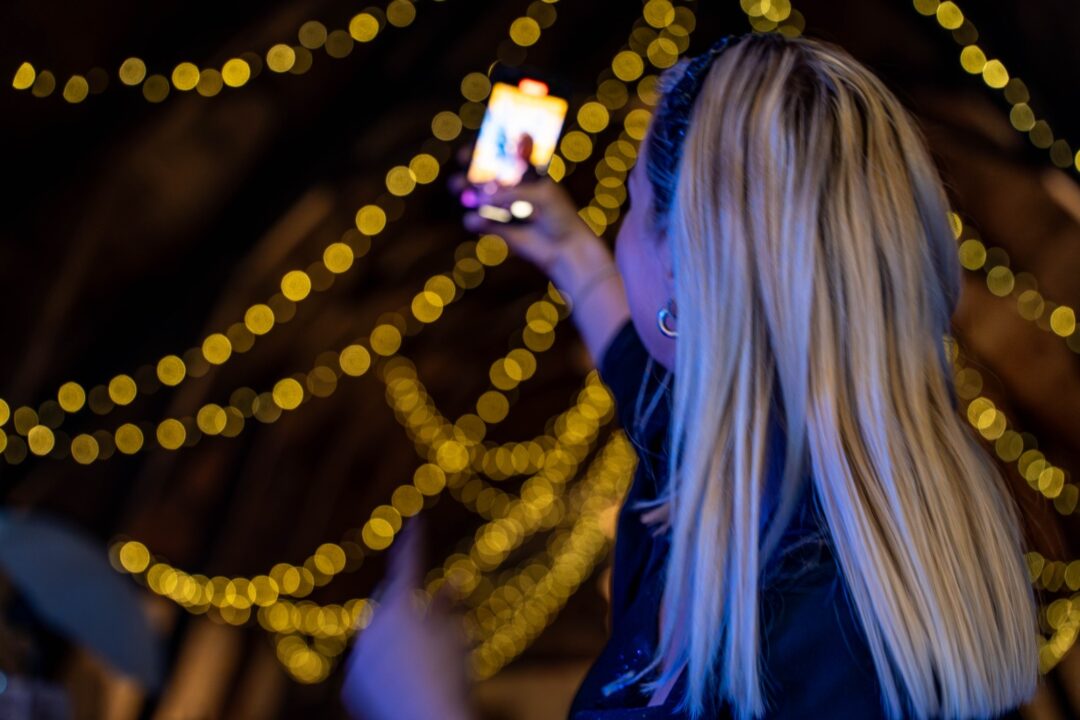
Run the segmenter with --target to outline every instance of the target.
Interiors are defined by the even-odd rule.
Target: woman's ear
[[[668,234],[665,230],[660,232],[654,246],[656,250],[660,268],[662,269],[663,277],[663,284],[668,297],[674,297],[674,277],[672,253],[668,238]]]

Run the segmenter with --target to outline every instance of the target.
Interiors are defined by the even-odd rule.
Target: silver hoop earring
[[[676,319],[678,318],[670,309],[674,299],[669,299],[666,306],[661,308],[657,314],[657,320],[658,326],[662,334],[670,338],[677,338],[677,331],[668,327],[667,322],[667,318]]]

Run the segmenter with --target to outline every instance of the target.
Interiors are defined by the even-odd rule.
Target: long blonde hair
[[[950,364],[943,345],[961,283],[945,192],[915,121],[882,82],[846,52],[822,41],[752,34],[723,52],[708,72],[691,111],[670,208],[662,223],[672,251],[678,319],[666,505],[671,534],[659,643],[651,668],[664,668],[651,690],[687,671],[685,705],[696,718],[717,696],[731,702],[739,719],[762,715],[772,703],[761,690],[759,597],[762,571],[793,512],[800,484],[809,474],[836,559],[875,664],[889,717],[974,717],[1003,713],[1033,696],[1038,681],[1036,603],[1026,569],[1020,515],[998,467],[956,411]],[[769,406],[781,399],[787,443],[776,511],[763,527]]]

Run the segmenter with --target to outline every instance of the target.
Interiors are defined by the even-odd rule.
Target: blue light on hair
[[[685,135],[694,103],[714,60],[725,50],[746,36],[727,35],[718,39],[704,52],[689,61],[679,80],[669,89],[662,94],[661,102],[650,129],[646,170],[653,196],[653,204],[650,220],[654,232],[662,227],[672,204]]]

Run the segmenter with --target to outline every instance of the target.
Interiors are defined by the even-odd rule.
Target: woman
[[[1019,717],[1016,707],[1033,696],[1038,681],[1035,597],[1025,569],[1020,516],[997,467],[959,415],[943,341],[960,291],[960,272],[942,186],[914,120],[881,81],[844,51],[820,41],[751,34],[719,41],[707,52],[664,73],[662,100],[629,180],[631,205],[615,242],[615,257],[580,223],[565,192],[548,180],[501,191],[493,201],[529,200],[536,208],[536,221],[527,226],[504,228],[467,215],[470,229],[498,233],[570,295],[575,319],[642,459],[618,523],[610,641],[578,690],[571,717],[970,718]],[[346,684],[354,707],[371,701],[386,684],[365,676],[378,652],[361,635]],[[413,673],[410,688],[433,695],[428,710],[449,717],[468,717],[459,687]]]

